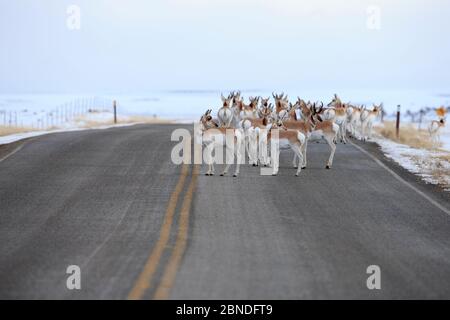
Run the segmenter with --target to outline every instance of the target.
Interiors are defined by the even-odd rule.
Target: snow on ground
[[[77,127],[58,129],[51,130],[45,131],[33,131],[22,133],[13,134],[4,136],[0,136],[0,145],[5,144],[12,143],[24,139],[43,135],[53,133],[75,131],[89,130],[96,129],[106,129],[114,127],[119,127],[130,126],[138,123],[123,123],[121,124],[106,125],[102,125],[91,127]]]
[[[446,191],[450,191],[450,152],[447,150],[430,150],[414,148],[406,145],[400,144],[382,137],[378,136],[372,139],[380,146],[384,154],[389,158],[393,160],[409,171],[419,176],[428,183],[442,185]]]
[[[166,121],[151,117],[142,117],[126,115],[117,115],[119,124],[113,124],[113,114],[109,112],[91,112],[77,117],[72,120],[73,121],[63,123],[57,127],[50,129],[29,131],[16,133],[3,136],[0,136],[0,145],[15,142],[24,139],[52,133],[96,129],[105,129],[115,127],[120,127],[134,125],[140,123],[151,123],[166,122]]]

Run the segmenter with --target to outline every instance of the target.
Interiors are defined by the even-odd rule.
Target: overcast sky
[[[152,90],[243,88],[247,89],[322,88],[374,90],[397,89],[432,90],[440,91],[450,88],[450,42],[448,36],[450,29],[450,0],[314,0],[307,1],[279,0],[267,1],[245,0],[0,0],[0,93],[135,93]],[[67,7],[72,4],[78,5],[81,11],[81,30],[70,30],[67,26]],[[380,8],[380,30],[368,28],[368,21],[377,21],[375,16],[367,11],[372,4]]]

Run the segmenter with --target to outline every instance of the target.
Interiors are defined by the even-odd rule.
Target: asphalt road
[[[338,145],[333,168],[324,170],[329,148],[324,144],[310,144],[308,151],[308,168],[297,178],[291,164],[292,152],[282,151],[279,177],[260,176],[258,168],[242,166],[240,178],[203,176],[205,168],[196,166],[175,166],[170,160],[171,149],[170,134],[178,125],[138,125],[130,127],[52,134],[0,149],[0,159],[17,149],[0,163],[0,299],[301,299],[450,298],[450,221],[448,196],[418,182],[417,178],[388,163],[396,176],[353,145]],[[77,264],[81,270],[81,290],[67,290],[66,267]],[[366,285],[368,265],[378,265],[381,270],[381,290],[369,290]],[[364,149],[380,158],[374,147],[367,144]]]

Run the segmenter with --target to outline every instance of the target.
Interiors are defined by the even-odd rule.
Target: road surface
[[[448,195],[419,183],[415,177],[388,163],[384,167],[352,144],[338,145],[333,168],[324,170],[329,148],[324,144],[311,143],[308,150],[309,167],[296,179],[291,163],[291,151],[282,151],[279,177],[260,176],[258,168],[242,166],[240,178],[204,176],[205,167],[174,165],[170,160],[172,145],[170,135],[177,125],[138,125],[129,127],[51,134],[0,149],[0,196],[0,299],[331,299],[450,298],[450,223]],[[66,268],[75,264],[81,269],[81,290],[68,290]],[[381,269],[381,290],[368,290],[366,268],[375,264]],[[381,159],[374,146],[366,144],[363,149]]]

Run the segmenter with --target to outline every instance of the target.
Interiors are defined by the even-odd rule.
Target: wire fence
[[[62,127],[93,112],[113,112],[113,100],[99,97],[85,97],[75,99],[59,105],[49,110],[37,110],[33,107],[27,108],[22,108],[22,110],[0,110],[0,126],[7,127],[17,127],[41,130],[59,127]]]

